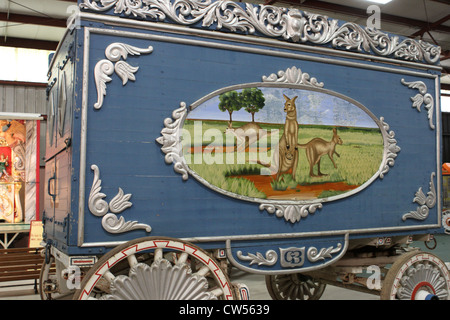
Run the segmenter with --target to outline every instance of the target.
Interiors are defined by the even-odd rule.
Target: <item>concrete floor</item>
[[[250,274],[233,268],[231,279],[232,282],[238,282],[246,284],[250,291],[250,300],[272,300],[266,288],[264,275]],[[367,294],[328,285],[325,290],[320,300],[379,300],[379,297],[375,295]],[[0,300],[40,300],[39,294],[33,294],[33,285],[27,285],[25,286],[4,288],[0,288]],[[13,292],[18,295],[9,296]]]

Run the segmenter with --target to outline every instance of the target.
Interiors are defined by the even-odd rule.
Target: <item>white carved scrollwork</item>
[[[96,165],[92,165],[91,168],[94,172],[94,178],[89,197],[88,205],[90,212],[96,216],[100,217],[105,215],[108,211],[109,207],[107,202],[102,199],[106,197],[106,195],[100,192],[102,187],[101,186],[102,182],[100,178],[100,173],[98,168]]]
[[[253,34],[261,34],[268,37],[281,38],[298,43],[308,42],[320,45],[330,45],[334,48],[349,50],[412,61],[425,61],[429,63],[436,63],[439,59],[441,48],[419,40],[407,39],[402,40],[397,36],[391,36],[378,30],[369,29],[352,22],[348,22],[340,25],[338,20],[330,19],[326,16],[269,5],[261,5],[245,4],[245,8],[239,4],[231,1],[188,0],[85,0],[80,4],[80,8],[101,12],[107,11],[113,8],[115,14],[159,21],[167,19],[182,25],[192,25],[201,23],[202,27],[211,28],[217,30],[225,29]]]
[[[279,248],[280,255],[274,250],[268,250],[265,255],[265,256],[259,252],[254,253],[248,253],[244,255],[241,250],[236,252],[237,258],[243,261],[250,261],[249,265],[256,264],[259,266],[273,266],[280,260],[280,266],[289,268],[296,267],[302,267],[304,263],[305,257],[310,262],[314,263],[321,260],[325,260],[327,258],[333,258],[333,254],[339,253],[343,248],[343,244],[339,243],[335,247],[331,246],[327,248],[322,248],[319,250],[315,247],[309,247],[305,254],[305,247],[299,247]]]
[[[145,229],[146,232],[151,232],[151,227],[148,225],[139,223],[136,221],[125,221],[124,217],[118,218],[114,213],[109,213],[102,217],[102,225],[105,230],[111,233],[121,233],[137,229]]]
[[[383,130],[386,137],[387,145],[385,148],[385,159],[382,165],[382,168],[379,176],[382,180],[386,174],[390,168],[394,166],[396,157],[397,157],[397,153],[401,151],[401,148],[397,144],[394,131],[389,131],[389,125],[385,122],[382,116],[380,119],[382,126],[382,132]]]
[[[173,111],[172,118],[166,118],[164,121],[164,126],[166,127],[161,130],[161,136],[156,139],[157,142],[162,145],[161,149],[165,154],[165,162],[168,164],[174,163],[174,171],[181,174],[183,180],[188,180],[188,174],[187,165],[184,160],[182,155],[181,134],[181,126],[184,119],[187,113],[186,104],[182,101],[179,108]]]
[[[261,204],[259,207],[260,210],[267,210],[267,212],[271,214],[275,213],[276,216],[281,218],[282,216],[287,221],[294,223],[299,221],[303,218],[307,217],[310,213],[314,213],[318,208],[322,208],[322,203],[309,204],[303,205],[293,205],[273,204],[269,204]]]
[[[241,260],[246,261],[250,261],[250,265],[255,264],[255,263],[259,265],[272,266],[278,261],[278,254],[273,250],[268,250],[265,256],[264,256],[259,252],[258,251],[256,254],[248,253],[247,257],[242,254],[242,250],[237,252],[237,257]]]
[[[436,192],[434,184],[435,171],[431,175],[429,186],[430,190],[426,197],[423,191],[421,186],[415,194],[413,202],[420,204],[416,211],[411,211],[407,213],[402,216],[402,220],[404,221],[409,218],[420,220],[425,220],[429,214],[429,210],[435,206],[437,198],[436,197]]]
[[[100,109],[103,104],[104,97],[106,94],[106,84],[112,80],[110,76],[115,72],[121,78],[123,86],[130,80],[135,81],[135,74],[139,68],[131,66],[126,62],[119,59],[123,58],[126,61],[128,54],[133,55],[147,54],[152,52],[153,48],[150,46],[147,48],[139,48],[122,43],[111,43],[105,50],[105,55],[107,59],[103,59],[98,62],[97,63],[94,68],[94,77],[97,90],[97,101],[94,105],[94,109]]]
[[[262,78],[263,82],[289,83],[290,84],[301,84],[321,88],[324,86],[324,83],[322,82],[319,83],[316,78],[312,77],[311,79],[309,73],[304,73],[299,69],[294,66],[289,68],[285,71],[280,70],[277,74],[272,74],[269,76],[263,76]]]
[[[102,227],[107,231],[114,234],[126,232],[137,229],[145,229],[147,233],[152,231],[150,226],[146,224],[142,224],[135,221],[127,221],[122,217],[118,218],[115,213],[119,213],[132,206],[132,203],[128,201],[132,194],[124,194],[123,190],[120,187],[116,196],[109,203],[103,199],[107,196],[103,193],[101,193],[102,183],[99,169],[97,165],[92,165],[91,168],[94,172],[94,177],[88,201],[88,208],[92,214],[98,217],[102,217]]]
[[[407,82],[403,79],[401,79],[401,83],[411,88],[418,89],[419,93],[413,97],[411,97],[412,103],[413,101],[412,107],[418,110],[418,112],[421,112],[421,106],[425,103],[425,107],[428,111],[427,113],[429,124],[431,129],[435,129],[435,125],[433,124],[434,100],[432,95],[427,92],[427,87],[424,82],[421,81]]]
[[[336,247],[337,248],[335,248],[331,246],[327,248],[322,248],[319,252],[316,247],[311,247],[307,250],[307,254],[308,260],[312,262],[316,262],[320,260],[324,260],[326,258],[332,258],[332,254],[337,253],[342,250],[342,244],[338,243]]]

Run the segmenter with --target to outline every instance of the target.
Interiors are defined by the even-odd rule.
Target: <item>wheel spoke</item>
[[[112,282],[115,278],[115,277],[108,269],[105,273],[104,271],[103,277],[110,282]]]
[[[187,260],[189,256],[188,253],[184,252],[178,257],[176,264],[184,264]]]
[[[128,255],[127,259],[130,267],[134,267],[138,262],[136,256],[134,254],[129,256]]]
[[[154,259],[156,261],[163,258],[163,250],[161,248],[157,248],[156,250],[155,248]]]
[[[198,270],[195,274],[196,275],[202,276],[206,276],[206,274],[210,271],[208,267],[206,266],[204,266]]]
[[[217,297],[219,297],[223,295],[223,290],[219,288],[216,288],[211,291],[210,292]]]

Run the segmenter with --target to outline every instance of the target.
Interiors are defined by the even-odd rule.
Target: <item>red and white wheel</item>
[[[228,277],[221,269],[216,261],[205,251],[190,243],[177,239],[158,237],[150,237],[133,240],[113,249],[102,257],[89,271],[84,278],[79,289],[74,295],[75,299],[146,300],[164,300],[217,299],[229,300],[234,298],[232,287]]]
[[[424,252],[411,252],[401,256],[392,266],[384,279],[380,297],[384,300],[430,300],[435,299],[448,300],[449,296],[450,280],[450,276],[449,271],[444,262],[436,256],[432,254]]]

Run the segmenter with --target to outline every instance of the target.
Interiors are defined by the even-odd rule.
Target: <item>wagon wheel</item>
[[[234,299],[231,283],[216,261],[203,250],[187,242],[178,239],[159,237],[148,237],[134,240],[126,243],[113,249],[102,257],[89,271],[84,278],[79,289],[74,294],[74,299],[90,299],[94,298],[114,300],[149,300],[154,299],[158,300],[219,299]]]
[[[271,297],[275,300],[319,300],[325,290],[326,284],[320,282],[320,281],[299,273],[294,274],[272,275],[267,275],[265,278],[266,282],[266,286]]]
[[[384,300],[393,300],[397,299],[404,300],[433,299],[449,299],[450,277],[449,272],[444,262],[434,255],[429,253],[416,251],[405,254],[398,258],[386,274],[380,295],[380,298]]]
[[[45,258],[41,268],[39,280],[39,292],[41,300],[51,300],[60,298],[62,296],[59,291],[58,278],[57,271],[55,267],[55,258],[50,255],[47,262]]]
[[[54,280],[55,278],[53,272],[51,272],[51,267],[54,262],[54,258],[52,256],[49,258],[49,262],[46,262],[45,259],[41,268],[39,280],[39,292],[41,300],[51,300],[52,298],[52,293],[50,293],[56,285]]]

